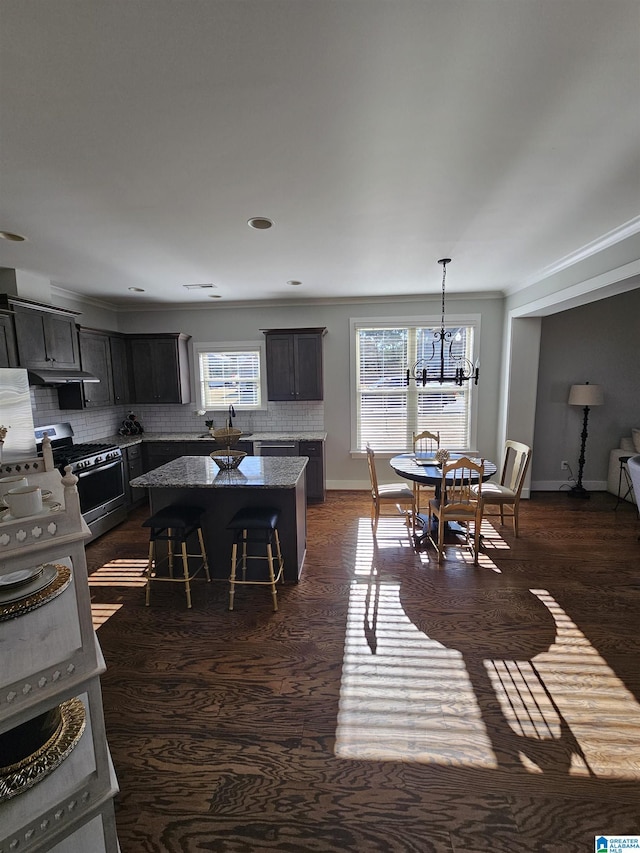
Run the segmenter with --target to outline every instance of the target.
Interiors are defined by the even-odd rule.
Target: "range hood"
[[[47,386],[64,385],[70,383],[87,382],[98,383],[100,379],[87,371],[57,368],[46,368],[42,369],[28,369],[28,375],[29,385]]]

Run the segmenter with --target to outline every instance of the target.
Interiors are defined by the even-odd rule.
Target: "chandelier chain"
[[[442,280],[442,298],[441,321],[441,329],[444,333],[445,323],[445,287],[447,259],[440,261],[443,267]]]

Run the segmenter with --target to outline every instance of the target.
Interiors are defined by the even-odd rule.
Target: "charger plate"
[[[0,803],[13,797],[32,787],[52,772],[67,758],[78,742],[86,726],[86,712],[81,699],[73,698],[62,703],[59,707],[61,715],[61,722],[57,730],[50,739],[31,755],[15,764],[0,768]]]
[[[42,572],[33,579],[19,587],[10,589],[0,593],[0,622],[20,616],[32,611],[54,599],[66,589],[70,582],[71,572],[68,567],[60,564],[45,564],[42,568]]]

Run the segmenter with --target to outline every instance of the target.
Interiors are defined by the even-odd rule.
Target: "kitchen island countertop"
[[[179,488],[214,489],[224,488],[291,489],[295,488],[304,471],[307,461],[306,457],[258,457],[248,456],[244,458],[237,469],[222,470],[207,456],[182,456],[132,480],[129,484],[133,487],[162,488],[172,489]]]

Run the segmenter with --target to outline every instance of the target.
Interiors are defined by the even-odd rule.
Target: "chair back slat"
[[[450,461],[443,465],[442,475],[441,494],[446,496],[444,511],[446,515],[453,515],[458,512],[475,512],[478,501],[481,495],[482,479],[484,472],[484,460],[472,460],[466,457]],[[472,485],[476,487],[474,491],[470,490]]]
[[[413,438],[412,442],[413,446],[413,452],[434,453],[440,447],[440,433],[426,430],[419,433],[413,432]]]
[[[505,447],[503,465],[500,483],[519,495],[523,487],[531,456],[531,448],[522,443],[510,440],[506,440]]]

